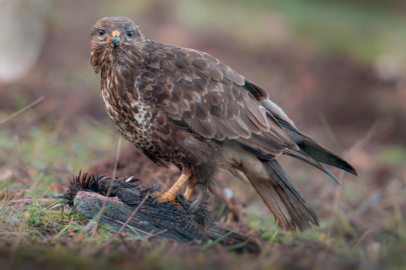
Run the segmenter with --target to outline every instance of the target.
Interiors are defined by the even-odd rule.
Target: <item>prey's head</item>
[[[139,61],[141,56],[142,50],[146,39],[140,31],[138,26],[131,20],[125,17],[105,17],[96,22],[92,29],[90,47],[91,45],[91,62],[97,74],[105,65],[116,63],[117,65],[132,61]]]

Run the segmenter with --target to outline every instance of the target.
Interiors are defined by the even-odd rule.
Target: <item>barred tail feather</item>
[[[301,193],[297,189],[293,183],[276,160],[260,160],[268,174],[260,174],[246,169],[246,175],[252,185],[259,194],[272,213],[275,215],[278,225],[281,229],[295,231],[298,229],[302,231],[309,229],[314,225],[319,225],[319,218],[313,209],[305,201]]]

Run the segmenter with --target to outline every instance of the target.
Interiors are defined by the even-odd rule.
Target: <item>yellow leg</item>
[[[187,186],[186,190],[184,194],[184,197],[187,199],[185,200],[190,200],[194,190],[194,187],[195,185],[189,181],[188,185]]]
[[[163,193],[161,192],[154,192],[153,194],[157,199],[158,203],[174,203],[176,199],[176,196],[179,191],[183,185],[187,182],[190,176],[189,172],[182,171],[182,173],[180,177],[176,182],[168,191]]]

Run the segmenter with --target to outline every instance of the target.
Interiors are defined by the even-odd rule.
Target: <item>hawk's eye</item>
[[[105,30],[100,28],[99,30],[98,28],[98,34],[99,36],[103,36],[105,34]]]
[[[128,37],[131,38],[134,36],[134,31],[132,30],[127,30],[126,32]]]

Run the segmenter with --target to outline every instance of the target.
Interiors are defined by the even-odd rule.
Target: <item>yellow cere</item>
[[[111,43],[113,38],[113,37],[117,35],[120,39],[120,47],[123,44],[128,45],[128,42],[125,42],[121,41],[121,34],[118,30],[114,30],[111,34],[111,38],[106,41],[102,42],[104,44]]]
[[[114,30],[111,35],[111,37],[114,37],[116,34],[120,39],[121,35],[120,32],[118,30]]]

